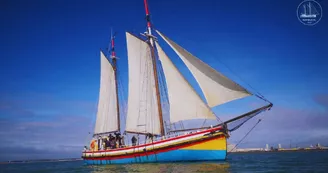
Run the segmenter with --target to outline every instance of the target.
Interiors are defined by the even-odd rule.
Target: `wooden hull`
[[[146,144],[133,147],[122,148],[118,149],[102,151],[90,151],[84,152],[82,157],[86,164],[116,164],[139,163],[169,162],[188,161],[211,161],[226,160],[227,147],[226,136],[223,132],[218,131],[222,128],[213,128],[195,133],[183,135]]]

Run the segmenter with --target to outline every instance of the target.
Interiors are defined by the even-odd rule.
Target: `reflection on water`
[[[211,162],[197,162],[193,163],[169,163],[163,164],[165,163],[143,164],[137,164],[115,165],[92,165],[88,166],[92,171],[94,173],[100,173],[121,172],[126,172],[131,173],[129,172],[161,173],[167,172],[172,173],[179,173],[186,172],[190,173],[197,172],[218,172],[223,173],[228,172],[229,167],[229,163],[227,162],[219,162],[215,163]]]

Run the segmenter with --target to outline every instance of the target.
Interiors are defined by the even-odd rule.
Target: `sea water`
[[[22,163],[6,164],[0,165],[0,172],[3,173],[26,173],[32,172],[39,173],[99,173],[122,172],[122,173],[129,172],[136,172],[140,173],[144,172],[155,173],[165,172],[174,173],[181,173],[206,172],[241,173],[245,172],[249,173],[260,172],[262,173],[267,172],[299,172],[317,172],[328,173],[328,151],[312,151],[310,152],[278,152],[256,153],[235,153],[228,155],[227,160],[219,162],[202,162],[180,163],[170,163],[138,164],[114,165],[84,165],[83,161],[57,162]]]

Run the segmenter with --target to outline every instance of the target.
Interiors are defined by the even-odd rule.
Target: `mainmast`
[[[153,39],[151,27],[150,16],[148,5],[148,1],[146,0],[144,0],[145,10],[146,14],[147,28],[147,35],[152,45],[153,48],[154,39],[153,41]]]
[[[117,125],[119,133],[120,131],[120,117],[119,106],[118,91],[117,74],[117,59],[115,51],[115,33],[113,36],[111,32],[111,55],[113,66],[114,73],[115,79],[116,95],[117,111]]]
[[[159,87],[159,83],[157,73],[156,60],[154,46],[154,38],[152,34],[152,30],[151,26],[149,9],[147,0],[144,0],[145,10],[146,14],[147,28],[146,35],[147,35],[150,42],[151,52],[152,59],[153,63],[153,67],[155,83],[157,100],[158,106],[159,117],[160,123],[160,128],[161,136],[163,136],[165,135],[163,119],[161,103]]]

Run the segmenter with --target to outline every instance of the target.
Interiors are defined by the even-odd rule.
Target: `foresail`
[[[186,65],[193,75],[198,83],[203,92],[207,102],[210,107],[212,107],[226,103],[233,100],[243,98],[252,94],[242,87],[215,70],[190,53],[158,31],[157,32],[171,47],[178,55]]]
[[[170,108],[170,122],[172,123],[184,120],[197,119],[216,119],[215,115],[211,110],[196,92],[175,66],[169,58],[165,53],[156,41],[156,45],[158,52],[159,58],[163,67],[164,72],[168,91],[169,102]]]
[[[101,70],[100,89],[98,105],[97,117],[96,122],[94,133],[95,134],[100,134],[108,132],[110,132],[118,130],[117,109],[116,89],[115,82],[115,74],[112,66],[108,60],[103,53],[104,52],[100,52],[101,56]]]
[[[151,51],[150,47],[147,43],[132,35],[126,32],[128,55],[129,81],[129,88],[128,107],[126,123],[126,131],[130,132],[141,133],[145,133],[160,134],[160,125],[156,92],[154,74],[153,66],[151,56]]]

